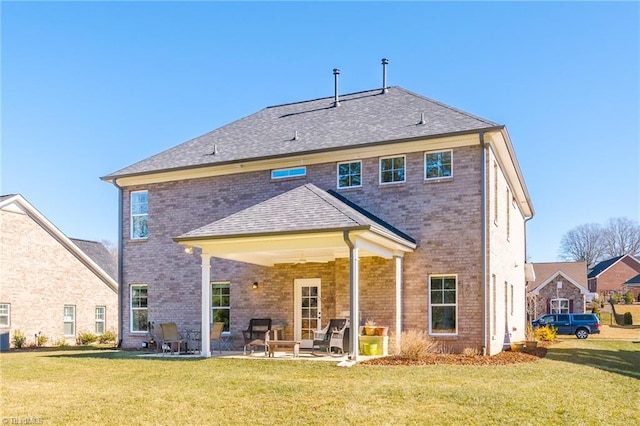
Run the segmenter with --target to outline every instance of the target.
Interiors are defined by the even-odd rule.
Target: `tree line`
[[[637,221],[622,216],[622,218],[610,218],[604,225],[594,223],[579,225],[564,234],[561,240],[559,252],[561,258],[566,261],[586,261],[588,267],[592,267],[598,262],[608,259],[628,254],[636,256],[640,255],[640,226]]]

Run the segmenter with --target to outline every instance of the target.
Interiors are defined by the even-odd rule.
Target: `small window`
[[[430,276],[429,281],[429,330],[431,334],[444,334],[448,335],[457,334],[457,278],[454,274],[447,276]]]
[[[271,179],[278,179],[295,177],[299,177],[306,176],[306,167],[302,167],[283,169],[277,169],[271,171]]]
[[[131,285],[131,332],[146,332],[148,329],[148,288],[146,284]]]
[[[215,322],[224,322],[223,332],[230,332],[230,311],[231,307],[230,300],[230,282],[214,282],[212,285],[212,320]]]
[[[337,168],[337,187],[341,189],[344,188],[348,188],[361,187],[362,185],[361,179],[362,167],[362,161],[354,161],[352,162],[346,162],[338,163]]]
[[[71,305],[65,305],[64,308],[63,318],[64,336],[75,336],[75,306]]]
[[[381,158],[380,161],[380,184],[401,183],[406,182],[405,169],[405,164],[406,156],[401,156]]]
[[[569,300],[565,298],[558,298],[556,299],[551,299],[550,302],[550,313],[555,314],[568,314],[569,312]]]
[[[439,152],[425,153],[425,180],[448,178],[452,178],[452,151],[443,151]]]
[[[136,191],[131,193],[131,239],[146,239],[148,236],[148,191]]]
[[[0,327],[9,327],[10,325],[10,304],[5,303],[1,303],[0,306]]]
[[[95,333],[98,334],[102,334],[105,332],[106,312],[106,307],[104,306],[96,306],[95,313]]]

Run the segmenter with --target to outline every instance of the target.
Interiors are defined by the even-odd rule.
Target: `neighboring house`
[[[564,262],[534,263],[535,280],[528,283],[528,311],[531,320],[548,313],[582,313],[586,311],[587,279],[587,262],[581,262]]]
[[[525,312],[525,223],[534,213],[506,128],[400,88],[385,88],[269,107],[102,178],[120,188],[122,269],[120,333],[124,347],[140,347],[146,339],[149,322],[175,321],[180,329],[203,328],[202,356],[210,356],[208,340],[210,321],[225,321],[225,332],[237,348],[250,319],[268,317],[284,327],[284,337],[300,339],[303,347],[310,345],[313,333],[334,317],[349,317],[352,324],[362,325],[367,318],[389,327],[395,337],[405,330],[422,330],[457,351],[470,347],[494,355],[502,350],[505,330],[511,330],[515,339],[524,340]],[[350,333],[350,353],[357,360],[358,335]]]
[[[631,255],[623,255],[599,262],[589,271],[588,278],[588,285],[589,291],[600,294],[604,300],[608,300],[608,297],[614,293],[625,293],[628,291],[632,291],[634,295],[634,300],[637,300],[640,289],[638,276],[640,273],[640,260]]]
[[[8,332],[12,339],[17,329],[26,335],[27,344],[35,343],[35,335],[39,333],[48,338],[47,345],[59,343],[75,344],[77,335],[83,331],[98,334],[108,330],[116,332],[118,321],[117,286],[115,262],[103,245],[97,242],[69,239],[21,195],[8,195],[0,197],[0,332],[6,337]]]

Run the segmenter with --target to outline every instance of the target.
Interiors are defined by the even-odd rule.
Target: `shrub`
[[[78,342],[83,345],[87,345],[95,342],[99,339],[98,338],[94,333],[88,332],[83,332],[78,335]]]
[[[402,333],[400,340],[400,346],[396,348],[393,342],[391,346],[392,353],[396,356],[412,360],[417,360],[429,354],[438,353],[442,353],[443,349],[441,343],[431,338],[423,331],[410,330]]]
[[[35,335],[35,340],[36,346],[40,347],[41,346],[45,346],[48,341],[49,340],[47,336],[42,335],[39,333]]]
[[[640,293],[638,293],[637,301],[640,302]]]
[[[535,335],[537,340],[546,341],[552,341],[556,340],[557,334],[557,328],[547,325],[546,326],[537,328],[535,331]]]
[[[54,346],[60,347],[64,347],[68,346],[68,344],[65,339],[60,339],[54,342]]]
[[[466,357],[471,357],[480,355],[480,350],[479,352],[478,348],[473,348],[467,347],[463,349],[462,355]]]
[[[630,312],[625,312],[624,315],[624,325],[632,325],[633,323],[632,313]]]
[[[12,340],[12,342],[14,346],[14,348],[19,349],[23,348],[25,346],[26,340],[26,336],[23,332],[19,330],[15,330]]]
[[[599,308],[598,304],[593,304],[591,312],[599,316],[600,312],[600,308]]]
[[[117,337],[115,333],[112,331],[106,331],[98,337],[98,339],[99,343],[103,344],[111,342],[115,342]]]
[[[623,297],[626,304],[633,304],[633,293],[631,292],[626,292]]]

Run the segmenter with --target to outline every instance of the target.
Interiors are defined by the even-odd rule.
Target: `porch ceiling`
[[[311,184],[307,184],[173,239],[183,245],[201,248],[205,254],[220,258],[267,266],[284,263],[330,262],[336,259],[349,257],[349,249],[345,239],[345,232],[358,249],[360,257],[373,256],[389,258],[413,251],[417,245],[413,239],[370,213],[341,197],[323,191]]]

